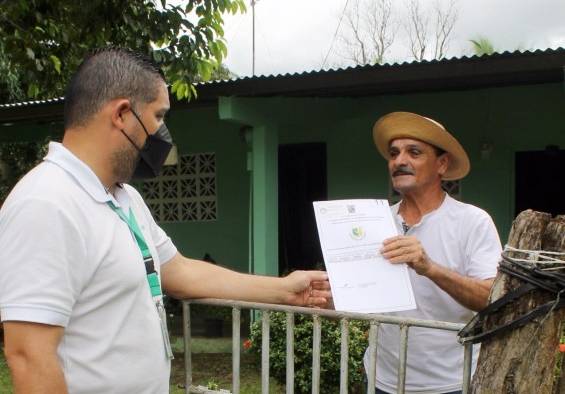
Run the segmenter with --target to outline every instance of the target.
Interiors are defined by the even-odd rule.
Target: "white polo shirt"
[[[59,143],[50,143],[49,152],[42,163],[32,170],[18,183],[5,202],[0,212],[0,312],[3,321],[26,321],[66,327],[57,351],[70,393],[168,393],[170,364],[165,354],[158,314],[150,294],[141,253],[128,227],[107,204],[109,200],[126,211],[131,207],[155,261],[156,270],[178,252],[170,239],[155,222],[138,192],[128,184],[116,190],[116,199],[106,192],[101,182],[90,168]]]
[[[495,278],[502,249],[497,231],[491,218],[485,211],[472,205],[463,203],[446,195],[442,205],[437,209],[423,216],[420,222],[409,229],[405,235],[417,237],[431,260],[464,276],[479,279]],[[406,393],[433,394],[461,390],[463,366],[463,348],[457,341],[456,332],[414,327],[409,329],[406,381]],[[421,319],[465,323],[473,317],[474,312],[464,307],[429,279],[409,268],[409,272],[417,306],[416,310],[392,313],[394,315]],[[396,392],[400,337],[398,326],[382,324],[378,336],[376,384],[379,389],[392,393]],[[402,226],[403,218],[398,214],[399,204],[395,204],[392,209],[399,232],[403,233]],[[369,365],[367,352],[365,358],[365,369]],[[478,361],[475,352],[474,365]]]

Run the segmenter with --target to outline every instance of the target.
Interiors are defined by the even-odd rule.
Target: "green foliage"
[[[335,393],[339,392],[341,334],[339,321],[322,319],[320,393]],[[295,361],[295,393],[311,393],[312,360],[313,320],[308,316],[296,315],[294,333],[295,345],[294,349]],[[349,393],[362,392],[363,368],[362,358],[368,344],[366,334],[370,325],[366,322],[352,321],[349,324]],[[279,312],[273,312],[270,316],[270,370],[273,377],[283,384],[286,379],[286,314]],[[250,337],[249,352],[261,354],[261,320],[252,324]]]
[[[45,155],[47,151],[47,142],[15,142],[13,143],[3,143],[0,147],[0,207],[10,191],[20,178],[32,168],[38,164]]]
[[[210,380],[209,380],[206,386],[207,389],[210,390],[219,390],[219,386],[217,382],[213,379],[212,379]]]
[[[4,357],[3,349],[0,349],[0,393],[9,393],[13,392],[13,390],[10,373],[6,361]]]
[[[492,55],[495,51],[495,50],[492,44],[489,39],[483,37],[479,37],[476,39],[471,39],[470,41],[472,45],[474,54],[479,56],[488,55]]]
[[[193,82],[207,80],[215,76],[227,54],[227,48],[224,36],[222,14],[229,13],[245,12],[244,0],[186,0],[180,5],[176,2],[164,0],[158,2],[151,0],[0,0],[0,102],[61,96],[69,79],[86,54],[93,49],[110,45],[127,47],[151,56],[163,69],[167,79],[172,85],[172,91],[179,99],[195,97],[196,93]]]

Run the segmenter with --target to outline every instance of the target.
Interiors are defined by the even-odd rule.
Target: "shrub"
[[[322,330],[320,359],[321,363],[320,372],[320,392],[325,393],[339,392],[340,366],[340,354],[341,334],[339,321],[322,318]],[[295,378],[294,385],[295,392],[299,394],[311,392],[312,360],[313,320],[310,316],[295,315],[294,344]],[[348,381],[350,393],[362,393],[363,367],[362,358],[367,345],[367,333],[369,326],[369,322],[349,321],[349,370]],[[284,384],[286,380],[286,314],[281,312],[272,312],[270,316],[270,373],[275,379]],[[248,351],[257,354],[261,354],[261,320],[252,324],[249,342],[247,343]]]

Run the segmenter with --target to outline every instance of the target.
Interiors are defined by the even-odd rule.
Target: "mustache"
[[[398,167],[392,172],[392,175],[393,177],[401,175],[414,175],[414,171],[409,167],[404,165],[402,165]]]

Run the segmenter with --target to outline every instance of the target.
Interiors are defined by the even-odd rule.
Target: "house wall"
[[[208,252],[218,264],[226,265],[241,271],[248,271],[248,257],[249,239],[248,235],[249,205],[249,174],[247,170],[247,146],[240,134],[240,125],[219,121],[216,106],[174,111],[167,122],[168,127],[171,131],[180,154],[214,152],[216,156],[217,219],[213,221],[163,223],[162,226],[174,241],[180,252],[187,256],[200,259]]]
[[[563,149],[565,144],[565,95],[562,84],[541,85],[483,89],[479,90],[395,95],[357,99],[339,115],[333,113],[329,122],[324,111],[318,111],[317,116],[299,120],[280,128],[280,143],[326,142],[328,158],[328,195],[331,199],[354,198],[388,198],[389,186],[385,162],[377,152],[372,140],[372,128],[375,121],[381,116],[389,112],[402,110],[423,114],[439,121],[458,138],[467,151],[471,161],[471,172],[462,182],[462,199],[484,209],[492,215],[501,236],[501,241],[505,242],[514,217],[514,158],[517,151],[544,150],[547,145],[558,145]],[[493,148],[490,152],[481,153],[483,143]],[[338,122],[333,117],[341,117]]]
[[[469,154],[472,167],[471,172],[462,182],[462,200],[483,208],[492,215],[504,243],[514,217],[514,156],[517,151],[542,150],[549,144],[565,148],[565,97],[562,83],[446,92],[436,92],[357,98],[285,98],[235,99],[246,112],[250,125],[263,124],[276,135],[279,144],[325,142],[327,147],[328,195],[330,199],[357,198],[388,198],[389,183],[384,160],[378,155],[372,140],[372,126],[379,117],[389,112],[401,110],[415,112],[431,117],[442,123],[458,138]],[[216,153],[216,171],[218,215],[217,221],[169,223],[162,224],[183,254],[197,259],[208,253],[219,263],[244,271],[248,270],[249,238],[250,174],[247,169],[249,148],[240,131],[242,125],[220,119],[218,106],[213,105],[172,110],[168,124],[181,154],[211,152]],[[31,139],[60,131],[61,125],[20,124],[0,129],[0,141]],[[276,273],[277,256],[274,252],[269,262]],[[492,151],[483,153],[480,147],[485,144],[492,147]]]

